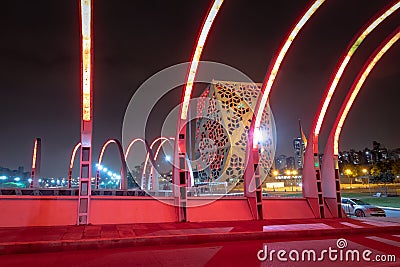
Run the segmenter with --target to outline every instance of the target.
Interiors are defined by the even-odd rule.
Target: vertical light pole
[[[297,178],[293,177],[298,175],[298,171],[296,170],[292,170],[292,180],[293,178],[292,185],[292,192],[293,190],[293,185],[296,181],[296,179]]]
[[[289,168],[288,170],[285,171],[287,172],[285,172],[288,177],[289,175],[289,179],[292,189],[292,193],[293,191],[293,185],[292,176],[292,172]]]
[[[352,189],[352,180],[350,176],[352,173],[353,172],[349,169],[347,169],[346,168],[345,173],[347,176],[350,182],[350,189]]]
[[[363,171],[364,175],[367,175],[368,186],[369,192],[371,195],[370,182],[370,177],[367,169],[365,167],[363,170],[362,168],[362,173]]]
[[[92,120],[93,116],[92,97],[92,55],[93,51],[92,46],[92,0],[80,0],[80,15],[81,37],[81,109],[81,142],[80,165],[80,169],[78,213],[78,224],[89,224],[89,213],[91,189],[92,157]]]
[[[275,184],[278,174],[279,176],[279,171],[277,170],[273,170],[272,173],[273,177],[275,178],[274,182]],[[275,185],[273,185],[273,190],[275,193]]]

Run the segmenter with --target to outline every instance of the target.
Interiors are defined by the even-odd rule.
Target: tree
[[[354,178],[360,176],[361,171],[359,167],[359,166],[352,164],[346,164],[342,166],[342,171],[346,177],[347,177],[350,184],[350,189]]]
[[[400,161],[399,159],[395,161],[392,164],[392,171],[393,175],[397,176],[400,175]]]
[[[143,162],[140,166],[136,166],[131,170],[129,170],[128,175],[128,188],[140,188],[139,184],[141,180],[142,172],[144,164]]]
[[[373,183],[384,183],[385,185],[385,192],[387,195],[388,188],[386,184],[388,183],[392,183],[394,180],[394,176],[392,172],[392,163],[390,162],[379,162],[375,163],[371,170],[372,180]]]

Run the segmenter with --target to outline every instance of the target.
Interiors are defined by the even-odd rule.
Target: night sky
[[[0,18],[1,31],[0,54],[1,121],[0,140],[0,166],[14,168],[22,166],[29,170],[34,137],[42,137],[42,175],[46,177],[66,177],[71,150],[80,137],[80,50],[78,0],[4,1]],[[166,67],[189,60],[198,31],[211,0],[183,1],[168,1],[94,0],[94,116],[93,157],[95,162],[102,143],[110,137],[121,138],[121,128],[125,110],[135,91],[147,78]],[[390,2],[382,0],[327,0],[302,31],[289,51],[271,93],[271,107],[274,113],[278,135],[277,154],[293,155],[292,141],[298,134],[298,118],[302,121],[303,127],[307,135],[327,84],[340,56],[352,38],[367,21]],[[251,1],[227,0],[222,6],[205,47],[202,59],[224,63],[242,71],[256,82],[262,82],[271,59],[292,25],[312,1]],[[343,128],[340,146],[341,150],[371,146],[373,139],[390,148],[400,147],[399,135],[400,127],[398,110],[400,75],[400,47],[397,43],[380,61],[366,82]],[[366,39],[351,61],[331,105],[332,108],[322,132],[320,143],[323,145],[344,96],[361,67],[380,42],[399,25],[400,15],[399,10]],[[105,158],[114,170],[119,169],[118,163],[114,164],[113,158],[117,155],[114,147]],[[178,103],[181,95],[178,91],[172,101]]]

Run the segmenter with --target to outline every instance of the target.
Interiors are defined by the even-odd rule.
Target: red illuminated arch
[[[77,151],[81,146],[81,142],[78,142],[74,147],[72,151],[70,161],[68,173],[68,188],[71,188],[72,180],[72,174],[75,158],[76,153]]]
[[[140,185],[142,189],[145,189],[145,183],[144,185],[145,176],[145,172],[147,165],[149,159],[153,166],[155,165],[154,158],[151,148],[153,147],[151,146],[149,146],[147,142],[144,139],[140,138],[136,138],[132,140],[131,140],[127,147],[126,151],[125,152],[125,163],[133,146],[136,142],[141,142],[144,144],[147,154],[146,152],[146,157],[142,174],[141,185]],[[153,141],[152,145],[157,141],[164,138],[165,140],[166,138],[164,137],[160,137]]]
[[[164,143],[171,140],[175,139],[172,137],[168,139],[169,138],[163,137],[158,137],[153,141],[149,147],[150,149],[147,154],[146,157],[142,174],[142,189],[144,185],[145,186],[144,182],[146,174],[146,170],[148,162],[149,159],[152,158],[151,162],[152,164],[151,172],[150,177],[153,179],[148,179],[147,189],[150,190],[152,184],[153,189],[156,188],[158,183],[155,181],[154,176],[155,171],[154,170],[155,162],[157,159],[160,150]],[[153,146],[159,141],[161,141],[157,148],[155,153],[153,157],[152,152]]]
[[[196,42],[196,44],[190,63],[188,71],[186,75],[185,86],[182,96],[181,103],[179,110],[177,125],[176,140],[174,147],[173,166],[173,188],[175,200],[175,205],[177,208],[178,221],[186,221],[186,197],[182,195],[180,188],[182,187],[186,187],[187,176],[186,165],[186,130],[187,114],[193,86],[199,62],[206,40],[212,25],[224,0],[214,0],[213,4],[210,7],[204,20]],[[180,175],[185,176],[185,179],[181,179]],[[182,167],[178,162],[182,162]]]
[[[245,194],[248,199],[254,219],[263,219],[262,206],[262,197],[261,186],[262,182],[257,168],[259,160],[257,134],[260,130],[261,119],[269,97],[274,82],[284,58],[297,35],[306,23],[323,3],[326,1],[324,0],[317,0],[311,5],[293,27],[291,31],[279,49],[272,62],[265,77],[256,106],[254,112],[255,116],[252,121],[250,127],[248,139],[248,144],[247,148],[248,152],[248,163],[245,170],[244,181]]]
[[[101,165],[104,153],[107,146],[113,143],[115,143],[116,144],[120,155],[121,165],[121,169],[120,173],[121,177],[120,185],[120,189],[127,189],[127,174],[126,172],[127,168],[126,164],[125,157],[122,146],[119,140],[117,139],[110,139],[105,142],[102,147],[99,155],[98,164]],[[99,185],[99,183],[100,173],[98,169],[96,172],[96,189],[98,189]]]
[[[365,81],[375,66],[386,52],[400,39],[400,26],[393,33],[388,36],[372,54],[362,68],[350,89],[343,103],[330,133],[326,147],[325,146],[324,159],[322,165],[322,183],[325,200],[327,207],[334,217],[341,217],[341,205],[340,184],[338,162],[338,145],[342,127],[355,100]]]
[[[309,137],[304,158],[303,179],[303,196],[311,198],[319,198],[319,202],[318,205],[321,213],[324,213],[324,207],[322,195],[323,194],[319,164],[319,152],[318,145],[319,133],[327,111],[329,104],[342,75],[350,60],[358,48],[368,35],[382,22],[397,10],[400,6],[400,2],[397,1],[384,8],[378,15],[373,18],[355,35],[342,55],[335,70],[336,70],[332,76],[329,84],[325,91],[324,96],[312,126]]]
[[[125,161],[126,161],[129,155],[131,149],[133,145],[137,142],[142,142],[146,147],[146,144],[144,140],[145,139],[140,138],[136,138],[132,140],[131,140],[127,147],[126,151],[125,152]]]

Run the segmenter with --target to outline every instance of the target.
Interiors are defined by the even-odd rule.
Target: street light
[[[293,193],[294,189],[294,185],[293,176],[294,176],[298,174],[297,170],[289,170],[289,169],[285,171],[286,175],[289,176],[289,179],[291,183],[292,191]]]
[[[273,190],[275,193],[275,184],[278,174],[279,176],[279,171],[278,170],[274,170],[273,169],[272,174],[275,178],[273,186]]]
[[[292,170],[292,174],[293,176],[297,176],[298,175],[298,171],[296,170]],[[294,184],[296,182],[296,178],[294,178],[293,181]],[[292,190],[293,192],[293,187]],[[297,192],[297,189],[296,190]]]
[[[368,184],[369,192],[371,195],[370,182],[370,178],[369,173],[367,177],[368,179]],[[365,174],[363,175],[367,175],[368,171],[365,167],[363,170],[362,168],[362,172]]]
[[[352,178],[351,180],[350,176],[352,173],[353,172],[349,169],[347,169],[346,168],[345,173],[348,177],[348,178],[350,181],[350,189],[352,189]]]

